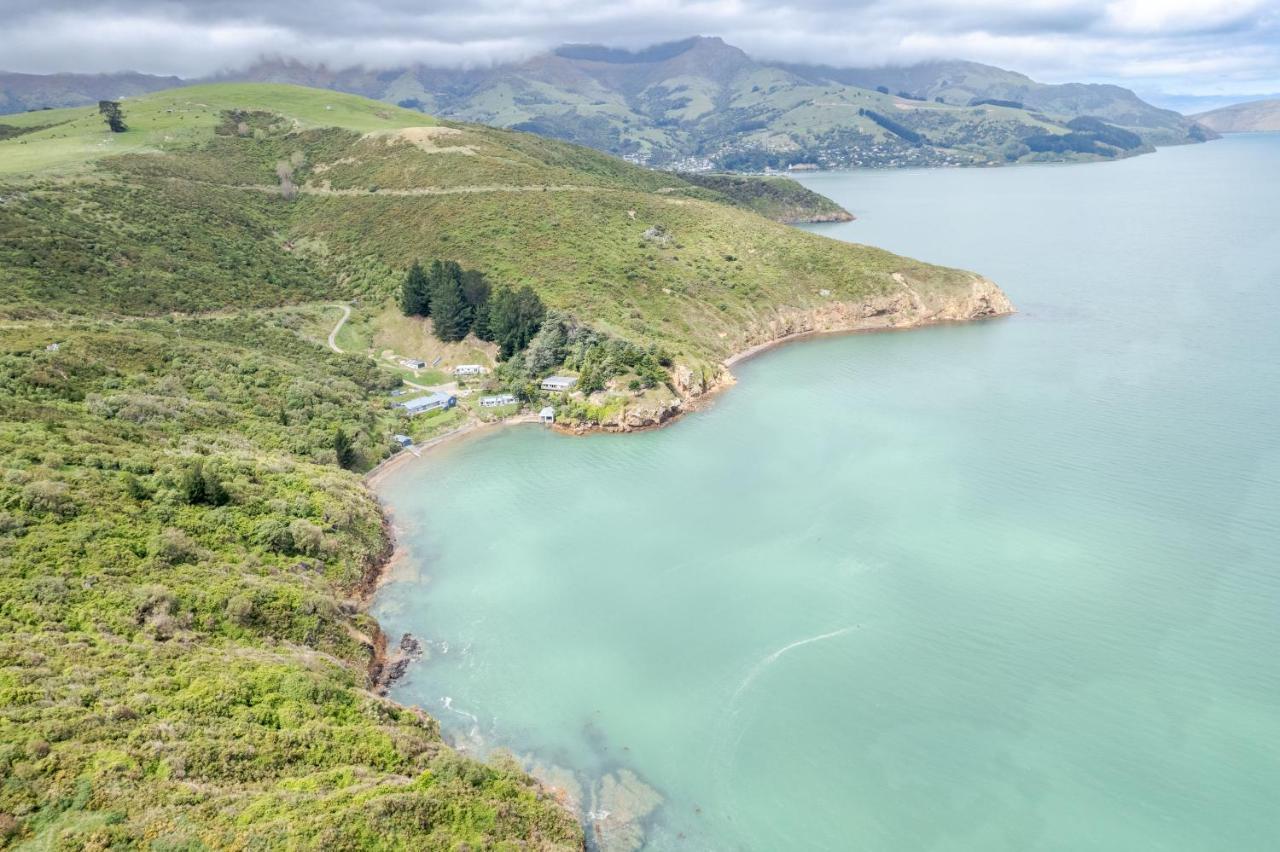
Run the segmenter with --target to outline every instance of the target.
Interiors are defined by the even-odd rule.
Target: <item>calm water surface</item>
[[[815,231],[989,274],[1022,309],[1014,319],[901,333],[827,338],[786,347],[738,367],[741,383],[710,408],[658,433],[569,439],[530,426],[450,446],[399,472],[384,487],[410,556],[403,579],[384,588],[375,609],[389,633],[412,632],[431,646],[394,695],[436,714],[452,739],[477,751],[504,746],[574,786],[605,831],[646,810],[642,783],[663,799],[639,824],[648,849],[843,850],[1265,850],[1280,842],[1280,135],[1246,135],[1110,164],[1006,169],[821,174],[803,182],[845,204],[859,220]]]

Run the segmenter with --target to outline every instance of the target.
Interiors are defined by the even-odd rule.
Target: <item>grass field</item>
[[[208,140],[226,110],[267,111],[277,114],[295,128],[342,127],[362,133],[434,124],[432,119],[419,113],[337,92],[318,93],[313,89],[284,85],[258,84],[219,84],[179,89],[124,101],[123,109],[128,131],[112,134],[95,107],[37,111],[4,117],[3,123],[14,127],[53,126],[0,143],[0,176],[38,173],[42,175],[84,171],[103,158],[118,154],[181,151]]]

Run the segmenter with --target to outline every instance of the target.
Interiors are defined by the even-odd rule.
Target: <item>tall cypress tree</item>
[[[504,360],[524,349],[540,328],[545,318],[546,312],[544,304],[532,289],[526,285],[516,292],[504,287],[495,292],[490,300],[488,322],[493,338],[501,347],[501,356]]]
[[[472,312],[472,332],[482,340],[493,340],[489,325],[489,315],[491,287],[483,272],[475,270],[463,270],[462,275],[462,286],[464,297]]]
[[[495,339],[490,320],[491,300],[487,298],[475,307],[472,325],[472,331],[480,340],[491,341]]]
[[[442,263],[438,261],[433,264],[431,276],[431,304],[434,333],[439,339],[446,342],[456,342],[464,339],[471,328],[473,314],[471,307],[466,300],[462,282],[463,272],[457,263],[450,261]]]
[[[402,287],[401,300],[402,311],[407,316],[430,316],[430,288],[428,278],[419,263],[415,261],[408,272]]]

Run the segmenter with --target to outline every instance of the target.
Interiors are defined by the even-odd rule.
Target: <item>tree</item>
[[[179,492],[185,502],[191,505],[202,504],[212,506],[222,506],[230,501],[230,496],[214,470],[206,470],[202,460],[196,459],[184,469],[179,481]]]
[[[541,327],[546,315],[546,309],[539,297],[526,285],[516,292],[504,287],[497,291],[491,299],[489,314],[489,325],[495,342],[499,344],[502,358],[507,359],[525,348]]]
[[[339,466],[345,469],[351,469],[356,462],[356,455],[352,440],[339,425],[334,432],[333,443],[336,459]]]
[[[471,331],[481,340],[492,340],[493,336],[489,324],[490,302],[492,288],[484,274],[476,270],[465,270],[462,274],[462,287],[464,297],[471,310],[472,318]]]
[[[469,306],[475,309],[488,301],[491,291],[491,287],[484,273],[477,270],[464,270],[461,274],[461,282],[464,297]]]
[[[401,305],[403,313],[407,316],[430,316],[430,289],[427,277],[419,263],[415,261],[409,270],[402,286]]]
[[[124,121],[120,103],[117,101],[101,100],[98,105],[100,113],[112,132],[117,133],[125,132],[128,128]]]
[[[443,342],[456,342],[464,339],[471,328],[473,312],[465,297],[462,280],[463,274],[459,264],[451,261],[435,261],[432,266],[430,277],[430,297],[434,334]]]
[[[495,339],[491,326],[490,319],[491,302],[487,299],[476,307],[472,324],[472,331],[480,340],[491,341]]]

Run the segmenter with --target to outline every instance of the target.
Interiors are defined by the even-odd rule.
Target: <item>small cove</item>
[[[485,432],[391,471],[379,488],[401,531],[402,569],[380,591],[373,610],[392,639],[410,631],[429,649],[392,694],[435,715],[452,741],[476,751],[506,747],[578,794],[603,827],[637,819],[615,842],[641,837],[650,849],[1266,849],[1280,828],[1272,803],[1280,792],[1280,567],[1280,135],[1259,133],[1103,165],[821,174],[803,179],[860,218],[812,230],[988,274],[1021,309],[1011,320],[801,341],[735,366],[740,383],[707,408],[661,431],[570,439],[533,426]]]

